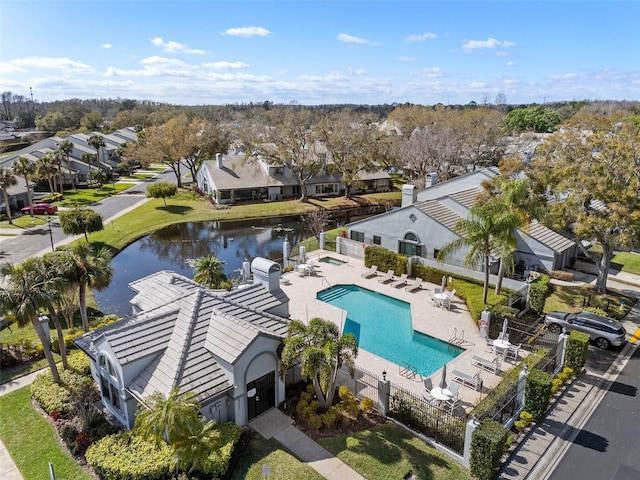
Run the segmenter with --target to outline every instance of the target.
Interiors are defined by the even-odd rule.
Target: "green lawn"
[[[231,480],[261,480],[268,478],[283,480],[296,480],[300,479],[311,480],[320,480],[324,478],[312,468],[306,464],[301,462],[292,455],[283,449],[281,445],[273,439],[267,440],[256,434],[251,441],[248,447],[234,471]],[[270,477],[265,477],[262,470],[264,465],[269,465],[271,472]]]
[[[69,208],[80,206],[86,206],[99,201],[116,193],[118,193],[129,188],[135,184],[127,182],[116,182],[115,184],[109,183],[105,184],[101,187],[97,188],[86,188],[74,190],[66,190],[64,193],[64,199],[55,203],[58,207]]]
[[[67,480],[92,480],[91,476],[84,471],[74,459],[61,450],[56,438],[52,425],[35,410],[30,402],[30,387],[24,387],[16,391],[0,397],[0,438],[19,469],[25,480],[40,480],[49,478],[49,462],[53,464],[57,478]]]
[[[610,291],[605,295],[596,293],[591,285],[575,286],[553,285],[551,294],[547,298],[545,302],[544,311],[547,312],[556,310],[563,311],[576,312],[581,310],[588,306],[601,309],[606,312],[609,317],[620,320],[625,316],[635,303],[636,299],[632,297],[616,292]]]
[[[414,474],[413,478],[425,480],[468,480],[470,477],[467,471],[448,457],[418,438],[412,435],[400,427],[393,424],[386,424],[367,430],[348,435],[321,439],[317,441],[368,480],[402,479],[410,470]]]
[[[640,254],[629,252],[620,252],[613,257],[612,262],[612,267],[618,268],[620,267],[623,272],[640,275]]]

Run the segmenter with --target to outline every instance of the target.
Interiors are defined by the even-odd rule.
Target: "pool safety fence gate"
[[[422,397],[406,390],[390,382],[389,405],[388,415],[409,428],[420,433],[441,444],[461,455],[463,455],[467,420],[469,420],[467,416],[457,416],[444,409],[430,403]]]

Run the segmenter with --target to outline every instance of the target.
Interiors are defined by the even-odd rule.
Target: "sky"
[[[547,0],[539,2],[512,0],[493,1],[317,0],[290,1],[286,0],[234,1],[210,0],[0,0],[0,92],[10,92],[41,102],[70,99],[110,98],[148,100],[179,105],[218,105],[253,102],[296,103],[306,105],[411,103],[427,105],[442,104],[494,103],[498,97],[513,105],[578,100],[640,100],[640,2]]]

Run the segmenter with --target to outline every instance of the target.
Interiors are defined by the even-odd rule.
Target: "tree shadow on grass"
[[[165,208],[163,204],[162,206],[156,207],[156,210],[166,211],[167,212],[176,215],[184,215],[188,213],[194,209],[188,206],[176,205],[168,205]]]

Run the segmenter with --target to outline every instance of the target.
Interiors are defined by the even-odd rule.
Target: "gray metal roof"
[[[546,227],[537,221],[535,220],[530,223],[528,230],[520,230],[523,234],[527,235],[559,253],[569,249],[576,245],[574,241]]]
[[[455,226],[462,217],[455,212],[436,200],[428,200],[423,202],[419,202],[414,205],[417,209],[437,221],[450,230],[454,231]]]
[[[244,155],[233,155],[224,155],[222,168],[217,168],[217,161],[213,160],[208,160],[204,162],[202,168],[206,168],[214,183],[217,190],[227,190],[236,189],[270,187],[292,185],[297,185],[297,181],[292,177],[286,177],[281,174],[270,176],[262,166],[252,161],[244,161]]]
[[[173,386],[179,386],[181,391],[192,391],[198,401],[202,401],[232,387],[232,383],[219,364],[217,359],[233,364],[237,359],[260,334],[281,339],[286,335],[289,321],[284,318],[266,313],[255,307],[257,298],[264,298],[265,286],[255,285],[242,290],[252,291],[253,295],[230,296],[223,292],[215,292],[173,272],[161,271],[130,284],[138,293],[134,299],[136,305],[145,310],[133,317],[86,334],[73,342],[95,359],[96,354],[93,342],[101,336],[108,341],[122,364],[154,355],[153,359],[127,387],[133,393],[143,398],[157,391],[167,395]]]

